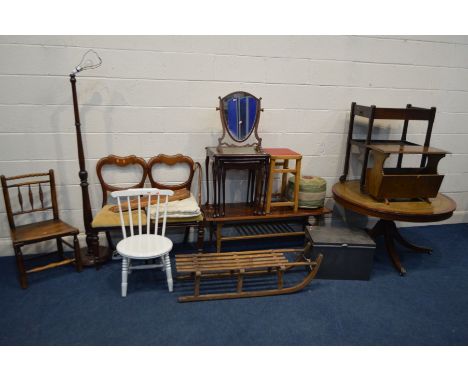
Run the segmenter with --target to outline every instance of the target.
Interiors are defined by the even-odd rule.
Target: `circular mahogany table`
[[[415,222],[435,222],[447,219],[451,216],[456,208],[456,204],[451,198],[439,193],[436,198],[427,201],[423,200],[419,201],[398,201],[386,203],[377,201],[369,195],[361,193],[359,181],[348,181],[340,183],[336,183],[332,190],[334,199],[345,208],[363,215],[376,217],[380,219],[376,224],[368,233],[374,238],[380,235],[384,236],[387,251],[395,267],[402,276],[407,272],[401,264],[399,256],[395,249],[394,241],[395,240],[404,246],[416,252],[431,253],[431,249],[417,246],[410,243],[401,236],[396,226],[395,221]]]

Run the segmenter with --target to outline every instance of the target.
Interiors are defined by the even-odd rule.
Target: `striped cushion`
[[[320,208],[324,206],[324,202],[326,193],[326,182],[323,178],[312,176],[305,176],[301,177],[299,189],[299,208]],[[287,192],[287,196],[289,200],[293,201],[294,189],[294,185],[295,181],[294,176],[289,178],[288,183]]]

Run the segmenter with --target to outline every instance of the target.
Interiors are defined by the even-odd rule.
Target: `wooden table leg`
[[[216,252],[219,253],[221,252],[222,236],[222,231],[223,223],[217,223],[216,226]]]
[[[210,158],[207,154],[205,161],[206,179],[206,196],[207,194],[206,205],[208,206],[210,202],[210,195],[209,188],[210,190],[209,177],[209,164]]]
[[[270,176],[272,176],[270,173],[270,166],[268,161],[265,161],[265,165],[264,166],[266,174],[265,175],[265,180],[263,192],[263,203],[262,214],[265,215],[266,215],[266,201],[267,185],[270,179]]]
[[[376,224],[369,232],[370,236],[374,238],[374,239],[382,234],[384,236],[386,248],[392,262],[395,267],[402,277],[406,274],[406,270],[401,264],[399,255],[395,248],[394,242],[395,240],[406,247],[416,252],[425,253],[431,253],[431,249],[423,247],[416,246],[410,243],[405,239],[400,234],[396,225],[394,221],[380,219]]]
[[[415,252],[432,254],[432,249],[430,248],[425,247],[417,246],[409,242],[404,238],[401,235],[395,225],[394,238],[402,245]]]
[[[226,180],[226,174],[227,170],[224,166],[222,170],[222,176],[221,174],[222,180],[221,178],[222,186],[222,200],[223,198],[222,207],[222,215],[220,216],[225,216],[225,206],[226,186],[225,184]]]
[[[269,171],[270,176],[268,180],[268,185],[266,195],[266,211],[264,211],[268,214],[270,213],[271,205],[273,190],[274,171],[276,164],[276,160],[273,158],[271,158],[270,163],[270,173]]]
[[[302,158],[298,158],[300,159],[296,159],[296,164],[295,171],[296,169],[295,177],[294,198],[294,210],[295,214],[298,210],[299,198],[300,187],[301,173],[301,162]],[[286,195],[286,191],[285,189],[285,193]]]
[[[392,233],[388,230],[384,230],[384,238],[386,246],[387,251],[394,266],[400,274],[400,276],[404,276],[406,274],[406,270],[401,264],[399,255],[395,248]]]
[[[198,253],[203,253],[205,227],[205,225],[203,221],[199,222],[198,221],[197,230],[197,249]]]
[[[218,218],[219,214],[219,207],[218,203],[219,203],[218,189],[218,185],[217,170],[218,162],[215,158],[215,160],[212,164],[213,187],[213,206],[214,212],[213,216]]]

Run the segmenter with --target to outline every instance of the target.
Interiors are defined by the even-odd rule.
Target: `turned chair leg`
[[[23,255],[20,247],[14,247],[15,255],[17,266],[19,277],[20,284],[23,289],[26,289],[28,286],[26,271],[25,271]]]
[[[116,249],[112,239],[111,232],[109,231],[105,231],[106,237],[108,244],[109,248],[113,251]]]
[[[81,254],[79,242],[77,235],[74,235],[74,241],[73,239],[74,244],[74,248],[75,266],[77,272],[81,272],[82,270]]]
[[[128,269],[128,275],[132,274],[132,261],[129,257],[127,260],[129,262],[127,263]]]
[[[63,247],[62,238],[60,237],[56,239],[57,249],[58,255],[62,258],[64,258],[64,254]]]
[[[192,227],[189,226],[185,228],[184,236],[183,241],[183,242],[185,245],[188,241],[189,236],[190,232],[190,228]]]
[[[128,260],[126,257],[122,257],[122,276],[121,293],[122,297],[126,297],[127,295],[127,288],[128,282],[127,284],[128,276]]]
[[[203,253],[204,239],[204,237],[205,227],[203,222],[199,222],[198,224],[197,231],[197,249],[199,253]]]
[[[164,256],[163,262],[164,260],[164,269],[165,269],[168,286],[169,292],[172,292],[173,290],[173,283],[171,265],[169,254],[164,255]]]

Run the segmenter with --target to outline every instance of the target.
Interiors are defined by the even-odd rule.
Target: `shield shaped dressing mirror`
[[[245,141],[254,133],[257,142],[243,145],[244,146],[252,146],[260,148],[262,139],[258,137],[257,130],[261,108],[260,106],[261,98],[257,98],[248,92],[238,91],[229,94],[222,98],[219,97],[220,103],[219,108],[223,129],[223,134],[219,141],[219,146],[226,146],[230,147],[239,145],[233,144],[229,144],[223,141],[226,135],[226,131],[234,142],[240,143]]]

